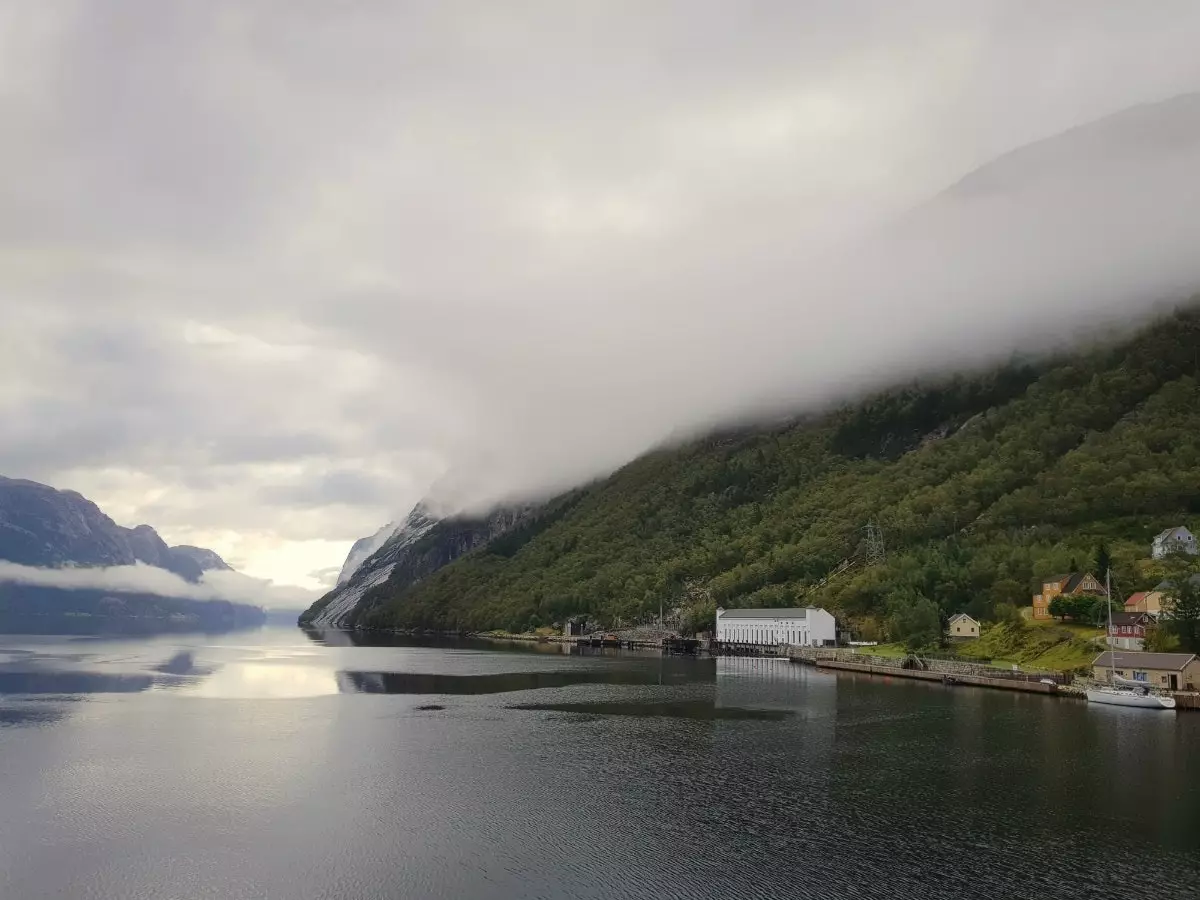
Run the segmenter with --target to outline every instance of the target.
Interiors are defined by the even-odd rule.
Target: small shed
[[[972,617],[965,613],[959,613],[949,618],[948,625],[948,634],[950,638],[970,639],[980,637],[980,623]]]

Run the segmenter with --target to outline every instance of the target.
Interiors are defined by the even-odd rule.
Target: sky
[[[448,512],[556,490],[609,471],[659,442],[732,418],[820,406],[932,367],[982,363],[1038,341],[1071,339],[1079,320],[1130,321],[1187,287],[1195,238],[1195,146],[1159,129],[1125,125],[1129,146],[1106,135],[1073,146],[1071,159],[1011,158],[996,184],[946,189],[1005,152],[1133,106],[1200,90],[1200,5],[1193,2],[714,2],[487,2],[133,0],[0,1],[0,473],[81,491],[121,524],[152,523],[168,542],[212,547],[246,575],[314,590],[331,582],[352,543],[427,497]]]

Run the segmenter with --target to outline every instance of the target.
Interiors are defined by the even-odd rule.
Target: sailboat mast
[[[1112,621],[1111,616],[1112,610],[1111,587],[1111,567],[1106,570],[1106,601],[1108,625],[1104,642],[1110,646],[1110,684],[1115,685],[1115,645],[1110,643],[1112,634]]]

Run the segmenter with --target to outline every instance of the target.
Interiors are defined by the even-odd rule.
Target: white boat
[[[1147,692],[1143,693],[1133,690],[1126,690],[1102,687],[1087,690],[1086,694],[1088,702],[1111,705],[1157,709],[1176,709],[1176,702],[1174,698],[1161,696]]]
[[[1111,686],[1094,688],[1086,690],[1086,696],[1089,703],[1156,709],[1176,709],[1175,697],[1164,696],[1153,693],[1145,686],[1117,675],[1115,665],[1117,655],[1114,647],[1109,653]],[[1109,627],[1106,633],[1111,634],[1111,569],[1106,574],[1106,592]]]

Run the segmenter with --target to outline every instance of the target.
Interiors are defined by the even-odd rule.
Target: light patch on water
[[[334,670],[316,666],[239,662],[223,666],[211,675],[194,684],[183,687],[178,693],[191,696],[224,699],[281,699],[314,697],[340,693]]]

